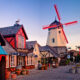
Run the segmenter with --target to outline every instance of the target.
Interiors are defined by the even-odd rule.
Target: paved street
[[[17,80],[80,80],[80,74],[73,74],[68,72],[70,67],[72,66],[62,66],[58,68],[53,68],[55,69],[51,68],[47,70],[41,70],[43,71],[35,70],[31,70],[29,75],[25,76],[20,75],[22,76],[18,76]]]

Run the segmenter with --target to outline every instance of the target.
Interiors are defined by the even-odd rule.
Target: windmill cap
[[[49,25],[52,26],[57,25],[57,27],[53,28],[55,27],[47,29],[49,30],[54,29],[58,27],[61,23],[55,19],[56,20]]]

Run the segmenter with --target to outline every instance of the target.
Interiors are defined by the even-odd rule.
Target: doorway
[[[5,57],[3,55],[2,58],[0,62],[0,80],[5,80],[5,68],[6,64]]]

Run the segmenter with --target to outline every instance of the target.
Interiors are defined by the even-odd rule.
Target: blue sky
[[[42,30],[43,25],[46,25],[52,23],[54,20],[56,15],[53,5],[56,4],[57,4],[61,18],[61,22],[63,23],[76,20],[80,21],[80,0],[0,0],[0,27],[5,27],[9,26],[14,25],[15,21],[18,19],[20,19],[20,24],[23,24],[25,28],[27,34],[29,38],[29,40],[37,40],[39,44],[44,45],[46,44],[47,38],[48,30]],[[68,46],[71,46],[73,49],[76,45],[80,45],[80,23],[70,26],[64,26],[64,30],[68,39],[69,43]]]

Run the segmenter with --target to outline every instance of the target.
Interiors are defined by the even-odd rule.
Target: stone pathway
[[[58,68],[53,68],[55,69],[51,68],[47,70],[30,70],[30,74],[28,75],[24,75],[26,76],[21,75],[17,77],[17,80],[80,80],[80,74],[75,74],[69,73],[69,68],[70,70],[71,66],[61,66]]]

